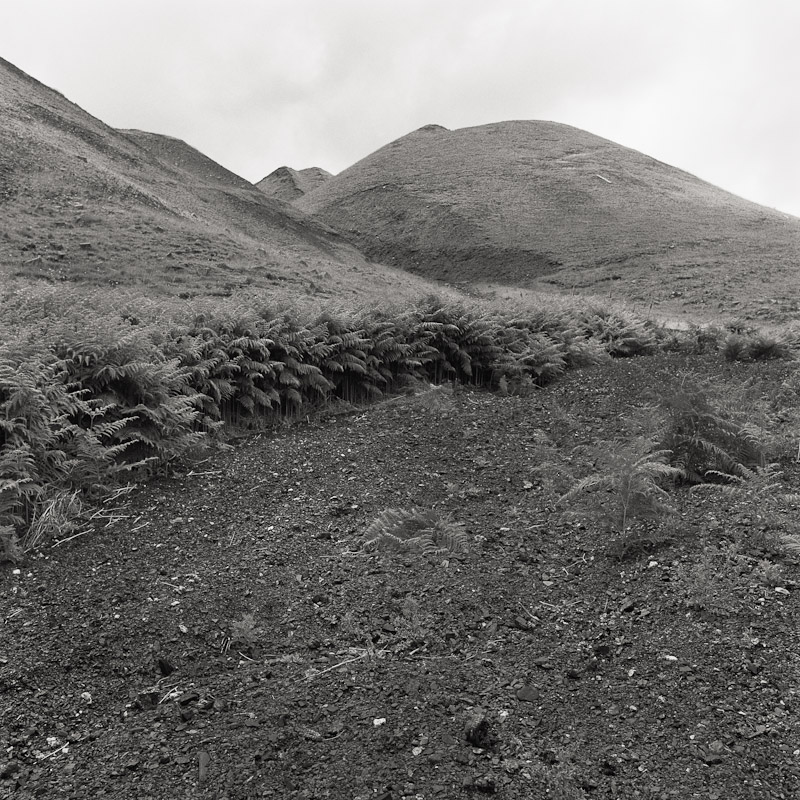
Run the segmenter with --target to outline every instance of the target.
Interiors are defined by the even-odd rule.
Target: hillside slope
[[[300,211],[271,198],[180,140],[140,131],[116,131],[7,62],[0,60],[0,210],[5,224],[0,239],[0,274],[6,281],[14,278],[76,281],[101,285],[139,285],[151,290],[193,294],[229,292],[240,286],[282,286],[290,291],[369,294],[383,287],[411,287],[416,294],[429,288],[401,273],[368,264],[360,253],[323,224],[312,222]]]
[[[324,169],[317,167],[307,168],[299,171],[285,166],[277,169],[254,185],[269,196],[285,202],[292,202],[326,182],[332,175]]]
[[[296,201],[297,207],[343,232],[371,258],[451,282],[608,291],[607,281],[615,281],[613,293],[657,304],[674,299],[717,309],[734,308],[732,304],[781,306],[790,311],[800,298],[795,270],[800,261],[800,219],[746,201],[646,155],[572,127],[550,122],[503,122],[452,131],[433,125],[419,129],[378,150]]]

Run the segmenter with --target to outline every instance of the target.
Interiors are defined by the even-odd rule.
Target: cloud
[[[337,172],[386,143],[422,125],[435,122],[453,128],[509,119],[551,119],[575,125],[645,152],[758,201],[800,212],[800,161],[797,157],[798,112],[793,97],[800,73],[800,55],[793,39],[800,26],[800,5],[791,0],[497,0],[228,0],[139,0],[135,3],[112,3],[107,0],[26,0],[0,9],[0,47],[5,57],[114,126],[142,128],[180,137],[233,170],[254,181],[281,165],[318,165]]]

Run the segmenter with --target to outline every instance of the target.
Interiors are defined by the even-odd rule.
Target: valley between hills
[[[263,798],[422,800],[461,798],[794,798],[800,782],[798,699],[800,376],[797,367],[800,219],[737,198],[680,170],[583,131],[551,122],[515,121],[453,131],[434,125],[409,133],[334,176],[319,167],[283,167],[252,185],[177,138],[110,127],[7,62],[0,62],[0,798]]]

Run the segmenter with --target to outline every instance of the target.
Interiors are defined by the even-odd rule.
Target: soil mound
[[[296,206],[348,235],[368,256],[431,277],[458,283],[496,283],[535,288],[550,286],[597,292],[616,280],[615,293],[657,304],[675,297],[694,304],[779,301],[790,305],[800,300],[794,272],[800,257],[800,219],[746,201],[651,157],[573,127],[551,122],[513,121],[451,131],[431,124],[392,142],[295,201]],[[767,264],[775,284],[765,288],[763,270]]]

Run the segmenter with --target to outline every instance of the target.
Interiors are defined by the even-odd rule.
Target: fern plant
[[[600,340],[611,357],[628,357],[649,354],[656,350],[657,340],[651,324],[631,316],[624,316],[613,310],[594,307],[582,313],[583,325],[583,332],[586,336]]]
[[[728,407],[713,400],[711,389],[690,377],[685,377],[678,390],[660,399],[660,407],[666,418],[665,433],[661,445],[672,452],[672,463],[682,469],[686,481],[697,485],[721,474],[742,475],[747,469],[764,465],[764,432],[743,416],[745,411]]]
[[[669,463],[670,452],[666,450],[653,450],[653,442],[640,438],[629,442],[606,442],[596,451],[600,467],[599,471],[580,480],[560,498],[559,505],[588,507],[591,513],[602,520],[610,532],[623,536],[634,521],[659,519],[676,512],[663,485],[671,481],[676,481],[683,472]]]
[[[711,475],[720,483],[704,484],[692,488],[694,492],[721,494],[732,505],[739,506],[747,517],[743,536],[753,545],[764,549],[781,550],[794,554],[800,551],[800,540],[795,532],[797,528],[793,515],[787,518],[782,512],[793,511],[800,502],[800,494],[787,492],[781,479],[782,473],[775,463],[750,469],[743,467],[738,475],[719,473]]]
[[[725,358],[730,361],[749,361],[784,360],[794,358],[798,343],[785,337],[771,336],[762,333],[747,335],[736,333],[730,333],[722,344],[722,352]]]
[[[397,552],[418,552],[425,556],[440,556],[450,553],[461,554],[469,551],[469,541],[463,524],[455,522],[432,511],[387,509],[379,514],[366,530],[363,549],[367,551],[382,550]]]

